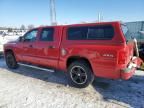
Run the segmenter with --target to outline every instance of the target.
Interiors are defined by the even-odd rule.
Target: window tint
[[[41,33],[40,40],[43,41],[53,41],[53,37],[54,29],[52,28],[44,28]]]
[[[69,28],[68,31],[68,40],[103,40],[108,39],[108,40],[113,38],[114,34],[114,30],[112,26],[96,26],[92,27],[81,27]]]
[[[87,27],[78,27],[76,28],[69,28],[68,33],[68,39],[71,40],[82,40],[86,39],[87,35]]]
[[[98,27],[89,27],[88,30],[88,39],[103,39],[101,40],[105,39],[103,40],[108,39],[112,39],[114,34],[114,30],[112,26],[98,26],[100,27],[96,26]]]
[[[33,30],[29,32],[24,36],[24,42],[32,42],[36,40],[38,30]]]

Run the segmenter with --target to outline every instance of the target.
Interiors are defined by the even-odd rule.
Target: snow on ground
[[[111,80],[96,78],[96,79],[93,84],[88,87],[84,89],[79,89],[68,86],[67,85],[67,78],[65,74],[63,72],[57,71],[55,73],[51,73],[24,67],[21,67],[17,70],[9,70],[5,64],[4,59],[0,59],[0,108],[127,108],[131,107],[138,108],[144,108],[144,72],[138,70],[134,77],[127,81],[117,80]]]

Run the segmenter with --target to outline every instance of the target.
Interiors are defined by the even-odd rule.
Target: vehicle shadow
[[[140,76],[136,75],[134,77],[127,81],[119,80],[110,80],[106,79],[98,78],[95,79],[92,85],[95,90],[100,93],[105,101],[112,102],[112,103],[121,105],[123,107],[128,107],[124,105],[120,103],[122,103],[126,104],[131,107],[144,108],[144,76]],[[23,75],[25,76],[34,78],[39,79],[44,81],[58,84],[66,86],[68,85],[68,81],[67,77],[65,73],[60,71],[56,71],[55,73],[51,73],[44,71],[42,71],[26,67],[21,66],[19,69],[15,70],[9,70],[5,64],[6,63],[1,64],[0,62],[0,68],[2,68],[8,70],[11,72]],[[70,84],[69,86],[71,86]]]
[[[144,76],[140,76],[136,75],[134,77],[129,80],[126,81],[122,80],[110,80],[106,79],[98,78],[93,82],[93,86],[95,89],[97,91],[102,95],[104,100],[110,102],[117,104],[119,103],[117,102],[121,102],[126,104],[131,107],[136,108],[144,108]],[[128,107],[120,103],[118,104],[122,106],[123,107]]]
[[[10,72],[16,73],[19,74],[30,77],[42,80],[48,82],[56,83],[59,84],[64,85],[68,85],[68,82],[66,74],[64,72],[56,70],[54,73],[46,72],[48,71],[43,71],[35,69],[29,67],[19,66],[19,68],[17,69],[10,69],[7,67],[5,61],[4,63],[4,59],[0,59],[0,68],[2,68],[8,70]],[[2,64],[1,62],[2,60]]]

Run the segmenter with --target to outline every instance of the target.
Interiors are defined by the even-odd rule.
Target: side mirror
[[[24,41],[24,37],[22,36],[19,37],[19,42],[23,42]]]

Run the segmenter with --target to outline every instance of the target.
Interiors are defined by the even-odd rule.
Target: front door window
[[[29,32],[24,36],[24,42],[34,42],[35,41],[37,36],[38,30],[33,30]]]

